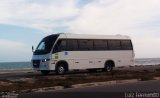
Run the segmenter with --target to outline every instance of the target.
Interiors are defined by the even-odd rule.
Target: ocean
[[[0,62],[0,70],[21,70],[32,69],[32,67],[31,62]],[[139,58],[135,59],[135,65],[155,65],[160,64],[160,58]]]
[[[135,65],[156,65],[160,64],[160,58],[136,58],[135,61]]]
[[[31,62],[0,62],[0,70],[21,70],[32,69]]]

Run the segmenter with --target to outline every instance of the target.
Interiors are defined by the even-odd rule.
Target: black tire
[[[114,64],[113,66],[114,63],[112,62],[108,62],[105,64],[105,68],[104,68],[106,72],[112,72],[113,68]]]
[[[62,63],[58,65],[56,69],[56,74],[62,75],[66,73],[67,69],[63,63]]]
[[[47,75],[51,72],[48,70],[41,70],[41,72],[43,75]]]

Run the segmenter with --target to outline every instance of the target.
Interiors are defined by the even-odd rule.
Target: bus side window
[[[107,40],[94,40],[94,50],[107,50],[108,49]]]
[[[130,40],[123,40],[122,42],[121,40],[122,49],[125,50],[133,50],[133,48]]]
[[[66,40],[59,40],[56,44],[54,48],[54,52],[53,50],[54,53],[57,52],[65,51],[66,47]]]
[[[120,40],[108,40],[109,51],[110,50],[121,50],[121,44]]]
[[[68,39],[70,40],[67,40],[67,49],[65,50],[70,51],[76,51],[78,49],[78,45],[77,40],[72,39]]]
[[[87,51],[85,50],[89,51],[87,50],[93,50],[93,40],[78,40],[79,46],[79,50],[82,50]]]
[[[61,51],[65,51],[66,49],[66,40],[61,40],[61,42],[59,44],[59,49],[57,50]]]

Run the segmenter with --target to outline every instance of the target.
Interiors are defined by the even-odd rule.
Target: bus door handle
[[[74,63],[78,63],[80,62],[76,62]]]
[[[98,61],[99,63],[103,61]]]

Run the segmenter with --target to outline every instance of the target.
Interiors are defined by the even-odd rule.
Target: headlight
[[[42,59],[42,62],[45,62],[51,60],[49,59]]]

